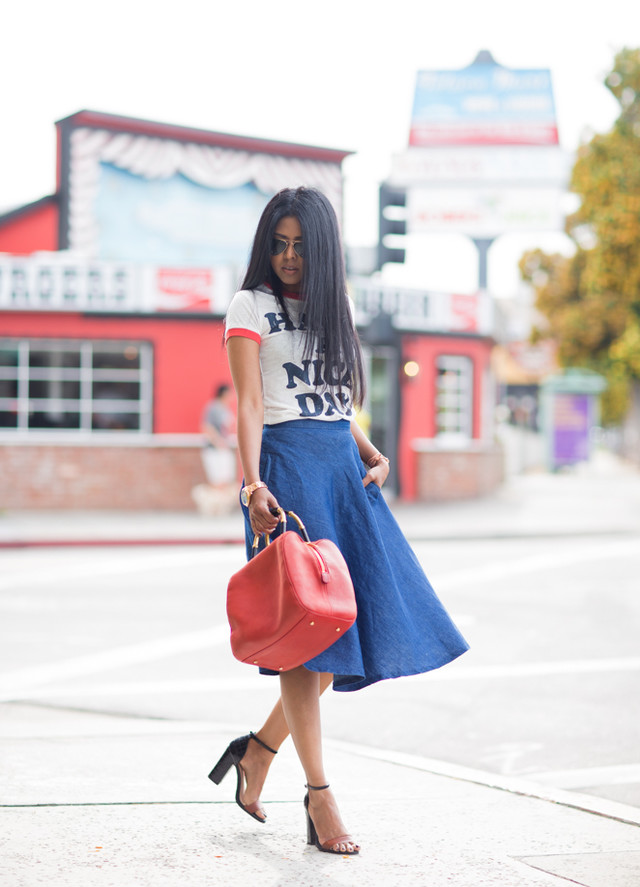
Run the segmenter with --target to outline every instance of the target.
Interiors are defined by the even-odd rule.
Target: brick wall
[[[436,502],[472,498],[489,494],[504,481],[504,456],[500,447],[496,446],[491,448],[465,451],[455,451],[421,450],[415,453],[417,474],[417,500],[428,501]]]
[[[194,486],[205,481],[199,446],[130,446],[26,445],[11,444],[0,446],[0,508],[11,509],[195,509],[190,492]]]

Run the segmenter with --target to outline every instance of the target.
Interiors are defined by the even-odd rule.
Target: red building
[[[390,455],[397,471],[391,479],[403,499],[433,501],[472,497],[488,493],[502,481],[503,455],[494,441],[495,388],[490,367],[493,320],[492,302],[486,293],[464,295],[391,287],[366,278],[351,280],[360,332],[369,361],[371,437],[380,449]]]
[[[256,221],[269,197],[282,187],[303,184],[322,188],[341,216],[343,151],[240,137],[84,111],[58,122],[57,193],[0,217],[0,507],[11,508],[192,508],[191,489],[204,479],[200,456],[199,416],[214,387],[230,378],[222,340],[222,317],[241,276]],[[351,282],[370,367],[370,413],[372,438],[394,459],[396,490],[405,498],[443,498],[476,494],[495,484],[500,468],[491,440],[490,319],[484,298],[381,289],[364,279]]]

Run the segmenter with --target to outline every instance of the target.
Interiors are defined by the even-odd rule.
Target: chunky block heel
[[[243,772],[240,762],[245,754],[250,740],[252,739],[274,755],[278,752],[270,747],[252,732],[247,735],[236,739],[231,742],[208,776],[218,786],[232,765],[236,768],[237,784],[235,800],[239,807],[259,822],[264,823],[266,818],[256,815],[261,808],[259,802],[249,805],[244,805],[239,798],[242,786]]]
[[[317,834],[309,813],[308,806],[309,808],[309,798],[308,793],[305,796],[304,803],[306,816],[307,830],[307,845],[315,845],[317,841]]]
[[[219,784],[230,769],[232,765],[237,765],[245,754],[251,734],[232,741],[225,751],[208,776],[215,784]]]
[[[228,748],[209,774],[208,778],[216,784],[220,784],[220,783],[230,768],[233,763],[233,756]]]

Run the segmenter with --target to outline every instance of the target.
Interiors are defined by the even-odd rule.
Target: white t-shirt
[[[284,314],[276,298],[268,287],[253,290],[243,290],[236,293],[227,311],[225,339],[235,336],[247,337],[259,343],[260,347],[259,355],[263,389],[264,411],[264,423],[268,425],[299,419],[316,419],[326,421],[349,419],[353,416],[351,389],[344,381],[339,394],[335,374],[326,380],[323,354],[317,350],[308,358],[304,358],[304,331],[301,301],[291,294],[285,294],[290,321]]]

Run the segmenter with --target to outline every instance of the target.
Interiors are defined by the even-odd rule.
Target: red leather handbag
[[[354,623],[357,613],[354,589],[346,562],[336,545],[327,538],[312,542],[300,518],[291,511],[286,513],[298,523],[302,536],[286,530],[286,514],[281,510],[281,533],[271,542],[267,534],[265,548],[257,554],[259,536],[254,537],[253,556],[229,581],[227,592],[227,613],[231,629],[231,647],[234,656],[241,661],[276,671],[290,670],[313,658],[330,646]]]

